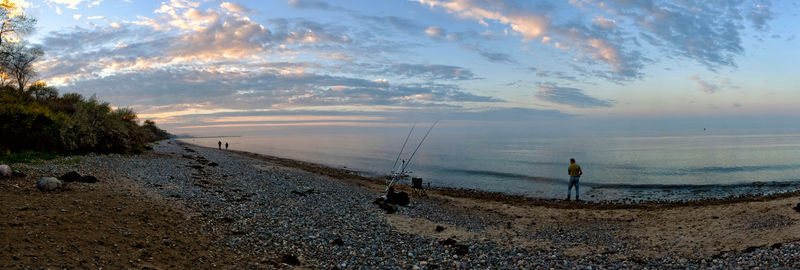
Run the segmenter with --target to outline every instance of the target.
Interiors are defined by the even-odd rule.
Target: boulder
[[[398,207],[396,204],[388,203],[383,197],[379,197],[372,203],[376,204],[388,214],[392,214],[398,211]]]
[[[10,167],[10,166],[3,164],[4,165],[0,165],[0,178],[7,178],[11,176],[12,176],[12,171]]]
[[[389,189],[391,190],[387,193],[387,197],[386,202],[389,203],[395,204],[401,206],[407,206],[409,203],[409,197],[407,193],[405,192],[396,192],[395,193],[393,189]]]
[[[66,182],[77,182],[81,180],[81,175],[78,173],[74,171],[71,171],[67,173],[58,178],[58,179],[63,181]]]
[[[56,190],[61,188],[63,183],[59,180],[53,177],[42,177],[37,181],[37,185],[38,189],[44,192]]]

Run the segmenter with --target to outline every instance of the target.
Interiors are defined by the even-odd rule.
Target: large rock
[[[10,167],[10,166],[3,164],[4,165],[0,165],[0,178],[7,178],[11,176],[12,176],[12,171]]]
[[[37,185],[38,189],[45,192],[47,191],[51,191],[59,189],[62,187],[62,182],[59,180],[53,177],[42,177],[37,181]]]

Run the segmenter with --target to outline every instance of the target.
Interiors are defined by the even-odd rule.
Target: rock
[[[232,217],[230,216],[226,216],[221,219],[224,222],[228,223],[232,223],[236,220]]]
[[[98,182],[98,179],[95,177],[91,175],[85,175],[80,178],[80,182],[87,183],[94,183]]]
[[[218,164],[214,162],[212,162],[208,164],[208,166],[213,167],[219,166],[218,165]]]
[[[300,265],[301,263],[297,257],[293,255],[288,254],[284,254],[282,257],[281,262],[285,264],[296,266]]]
[[[14,171],[12,174],[13,177],[16,178],[23,178],[27,176],[26,174],[19,171]]]
[[[453,246],[454,250],[454,253],[459,256],[463,256],[467,254],[469,250],[469,247],[465,245],[461,244],[457,244]]]
[[[435,229],[436,232],[441,232],[445,230],[446,228],[442,226],[438,225],[437,225]]]
[[[798,203],[793,209],[798,212],[800,212],[800,203]]]
[[[71,171],[67,173],[58,178],[58,179],[63,181],[66,182],[77,182],[81,180],[81,175],[78,173],[74,171]]]
[[[40,178],[37,182],[37,185],[38,189],[44,192],[49,191],[51,191],[62,188],[62,182],[59,180],[53,177],[42,177],[44,178]]]
[[[762,247],[763,246],[750,246],[743,250],[744,253],[749,253],[753,252],[758,249]]]
[[[4,165],[0,165],[0,178],[7,178],[11,176],[12,176],[12,172],[10,166],[3,164]]]
[[[340,246],[344,245],[344,241],[340,238],[336,238],[338,239],[333,240],[332,244],[337,245],[335,246]]]
[[[439,242],[444,246],[453,246],[457,244],[457,242],[456,240],[452,238],[449,238],[447,239]]]
[[[385,201],[382,197],[378,197],[373,203],[378,205],[381,209],[385,210],[387,214],[392,214],[398,211],[398,206],[395,204],[389,203]]]

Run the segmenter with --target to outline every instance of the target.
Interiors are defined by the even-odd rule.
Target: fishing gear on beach
[[[387,184],[386,191],[397,181],[403,178],[406,178],[406,170],[411,163],[413,158],[420,148],[432,130],[440,120],[437,120],[430,126],[426,133],[423,137],[420,142],[407,160],[405,160],[399,169],[399,171],[395,170],[397,163],[396,159],[395,164],[393,166],[389,184]],[[417,123],[415,122],[404,143],[399,154],[397,159],[401,156],[404,150],[408,140],[412,133]]]

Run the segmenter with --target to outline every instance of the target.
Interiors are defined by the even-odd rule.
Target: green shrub
[[[134,111],[128,108],[111,109],[107,102],[102,102],[93,97],[87,100],[78,94],[66,94],[61,97],[53,96],[54,88],[42,84],[37,86],[42,94],[36,98],[23,98],[0,89],[0,130],[0,153],[24,151],[29,150],[47,152],[59,152],[63,151],[75,153],[95,152],[102,153],[112,152],[117,153],[136,153],[144,151],[150,142],[169,138],[169,133],[156,127],[154,122],[147,120],[140,126],[137,122],[137,116]]]
[[[0,150],[13,151],[29,150],[40,151],[58,151],[61,147],[59,136],[59,123],[63,122],[67,117],[64,113],[53,113],[49,108],[40,105],[36,103],[10,102],[14,99],[1,99],[0,102],[0,132]]]
[[[45,152],[29,151],[22,151],[24,152],[8,153],[0,154],[0,163],[4,164],[19,163],[26,163],[33,162],[41,160],[49,160],[58,157],[58,155],[54,153]]]

